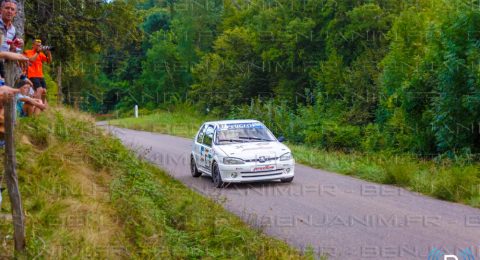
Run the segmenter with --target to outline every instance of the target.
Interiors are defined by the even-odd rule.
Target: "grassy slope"
[[[361,154],[357,153],[347,154],[341,152],[327,151],[301,145],[288,144],[298,162],[314,167],[353,176],[373,182],[398,185],[427,195],[446,200],[464,203],[476,207],[480,207],[480,164],[457,161],[448,161],[436,162],[423,160],[405,155],[392,155],[379,153],[369,154]],[[200,126],[206,119],[188,112],[179,113],[160,112],[140,118],[128,118],[110,121],[112,125],[141,130],[152,131],[186,137],[193,137]]]
[[[28,248],[27,258],[38,256],[51,259],[94,258],[149,258],[163,259],[201,258],[214,259],[249,258],[270,259],[275,258],[292,259],[305,258],[282,242],[265,236],[260,231],[250,229],[237,217],[225,211],[222,206],[195,193],[150,164],[139,160],[118,141],[95,128],[93,120],[87,116],[62,109],[57,109],[37,119],[22,119],[17,129],[17,153],[19,182],[26,215]],[[11,236],[13,231],[12,222],[8,219],[10,207],[6,192],[4,192],[4,200],[0,215],[0,258],[11,256],[13,247]]]

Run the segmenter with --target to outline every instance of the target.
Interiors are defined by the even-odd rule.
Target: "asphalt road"
[[[480,259],[480,210],[459,204],[442,201],[407,191],[397,187],[375,184],[353,178],[300,165],[296,166],[296,175],[292,184],[276,182],[232,185],[223,189],[215,189],[209,177],[192,178],[189,171],[189,154],[191,150],[192,141],[188,139],[146,132],[109,127],[110,131],[120,138],[124,144],[167,171],[175,178],[202,194],[216,199],[225,198],[224,207],[238,216],[251,225],[262,228],[267,234],[281,239],[302,250],[308,247],[312,249],[318,254],[328,254],[330,259],[427,259],[433,248],[437,248],[438,259],[444,259],[442,253],[458,255],[458,259],[463,259],[460,251],[468,248],[476,259]]]

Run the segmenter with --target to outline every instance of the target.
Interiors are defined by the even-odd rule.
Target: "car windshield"
[[[236,124],[224,124],[220,125],[217,129],[215,144],[219,145],[236,143],[255,142],[270,142],[276,140],[269,130],[261,123],[240,123]]]

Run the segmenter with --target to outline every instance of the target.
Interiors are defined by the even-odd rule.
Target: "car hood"
[[[233,157],[240,158],[244,160],[250,160],[259,158],[260,156],[264,156],[267,158],[275,158],[280,156],[290,151],[290,149],[285,145],[279,142],[253,142],[249,143],[238,143],[236,144],[220,145],[216,147],[223,152],[228,157]]]

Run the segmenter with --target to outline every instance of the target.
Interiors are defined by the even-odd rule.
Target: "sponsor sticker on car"
[[[264,126],[260,123],[236,123],[234,124],[221,124],[219,125],[220,129],[224,130],[231,129],[236,129],[253,128],[263,128]]]
[[[252,172],[256,172],[267,171],[275,170],[276,168],[276,166],[274,165],[264,165],[260,166],[257,166],[252,169]]]

